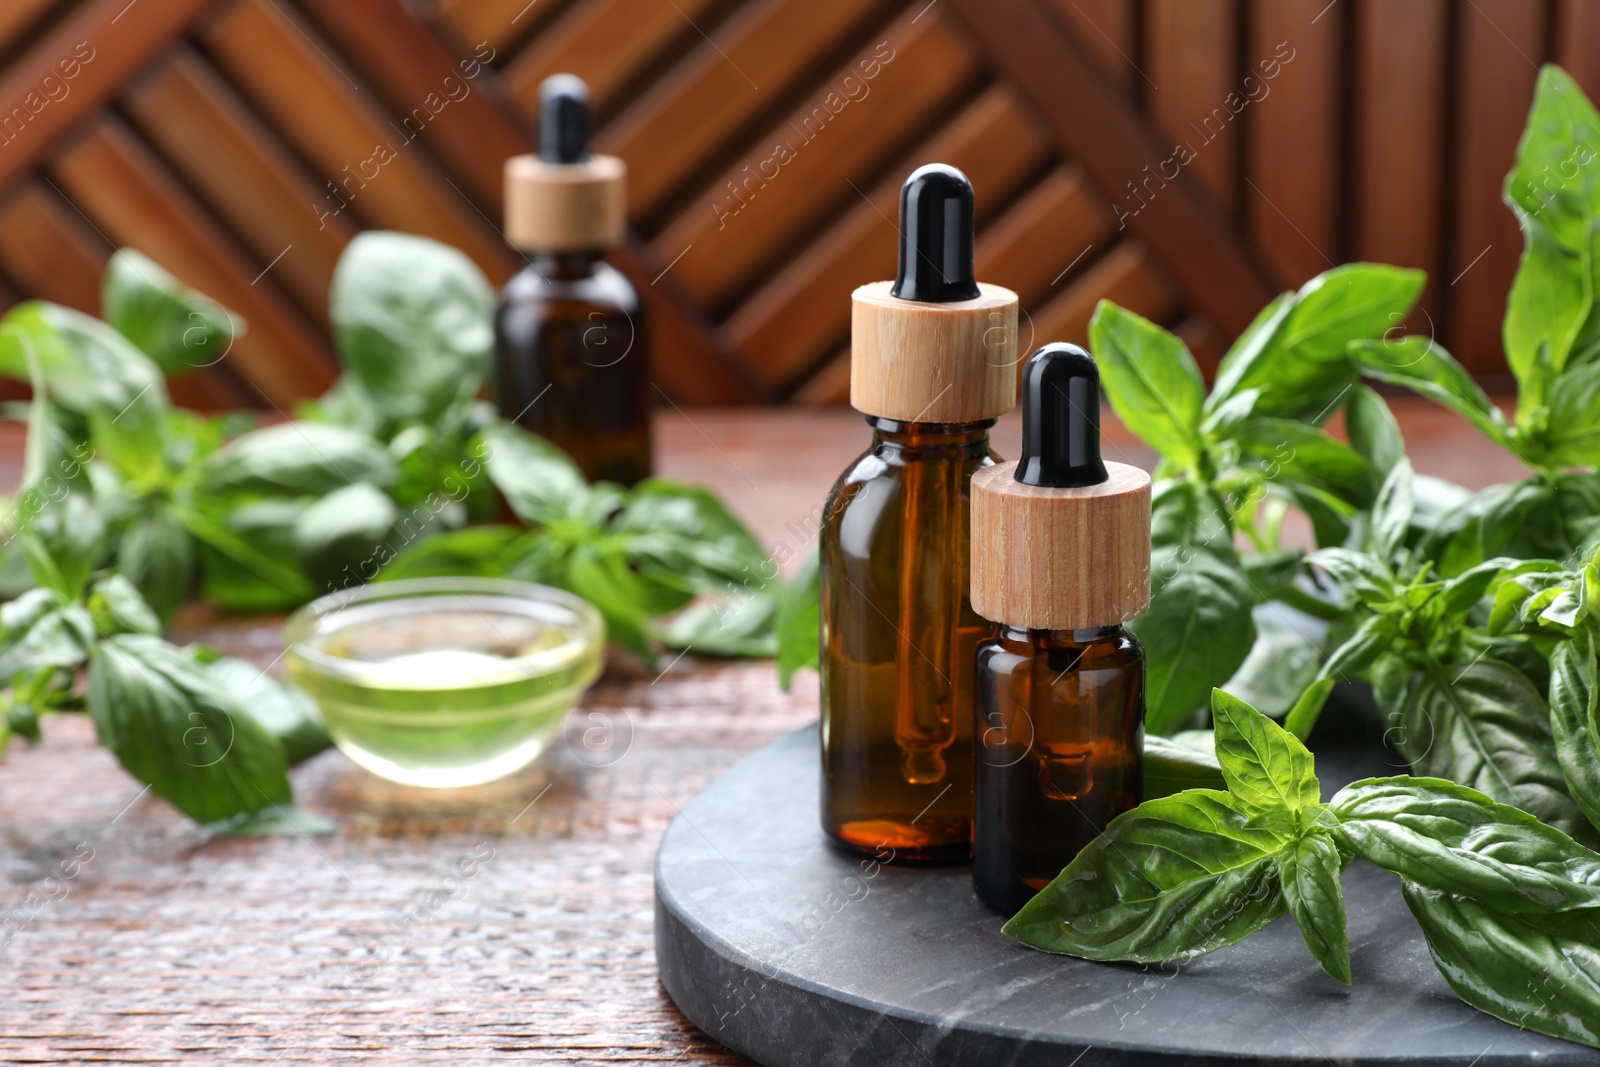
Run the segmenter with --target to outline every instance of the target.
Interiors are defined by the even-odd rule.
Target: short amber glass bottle
[[[567,451],[589,477],[632,485],[652,472],[649,367],[640,299],[630,283],[601,257],[623,240],[626,228],[623,163],[615,158],[587,153],[588,106],[586,86],[572,75],[553,75],[541,85],[540,154],[512,158],[506,165],[506,237],[528,256],[529,265],[504,287],[496,320],[496,381],[500,413]]]
[[[1142,648],[1122,624],[1142,612],[1149,603],[1150,478],[1143,470],[1100,460],[1098,371],[1090,355],[1075,346],[1054,343],[1037,350],[1023,369],[1023,453],[1020,460],[978,472],[972,486],[972,600],[978,614],[1001,625],[998,634],[978,648],[975,670],[975,785],[974,888],[981,899],[1005,915],[1015,914],[1117,816],[1141,800],[1145,670]]]
[[[604,262],[598,249],[572,252],[539,252],[503,289],[497,317],[496,377],[500,412],[567,451],[591,480],[603,479],[631,486],[651,473],[650,398],[641,309],[637,294],[622,274]]]
[[[975,692],[976,725],[974,886],[980,898],[1004,914],[1014,914],[1116,816],[1140,803],[1143,736],[1144,662],[1138,641],[1120,625],[1072,630],[1030,630],[1005,626],[977,652]]]
[[[972,804],[971,677],[976,645],[995,628],[974,614],[967,594],[970,476],[992,464],[987,429],[1015,403],[1016,294],[974,281],[972,267],[972,189],[956,169],[932,163],[913,172],[902,188],[900,265],[897,280],[860,287],[852,296],[852,403],[875,429],[871,446],[841,477],[829,499],[821,533],[821,821],[835,841],[881,860],[910,864],[958,863],[970,860]]]
[[[868,416],[875,433],[871,446],[834,486],[825,513],[822,566],[823,808],[823,825],[842,843],[878,855],[891,850],[898,861],[913,863],[964,862],[970,855],[973,763],[971,705],[973,659],[978,643],[995,629],[972,611],[968,595],[968,488],[972,473],[994,462],[987,443],[991,420],[962,424],[902,423]]]

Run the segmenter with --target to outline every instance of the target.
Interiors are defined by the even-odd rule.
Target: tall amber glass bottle
[[[587,90],[582,81],[571,75],[553,75],[541,87],[540,155],[511,158],[506,164],[506,236],[529,259],[529,265],[504,286],[497,318],[496,384],[501,414],[568,451],[588,477],[630,485],[651,474],[651,446],[648,359],[639,298],[626,278],[601,258],[622,241],[625,233],[625,167],[617,158],[587,153]]]
[[[1019,461],[986,469],[974,477],[972,515],[972,601],[979,615],[1002,625],[998,635],[978,647],[975,674],[975,795],[974,886],[979,897],[1004,915],[1014,914],[1116,816],[1140,803],[1145,679],[1143,649],[1121,624],[1143,612],[1149,603],[1150,478],[1139,468],[1101,461],[1098,372],[1088,352],[1058,343],[1037,350],[1023,370],[1023,455]]]
[[[915,170],[902,188],[898,278],[861,287],[853,293],[851,401],[875,430],[871,446],[841,477],[829,497],[821,538],[822,822],[826,832],[846,847],[901,863],[960,863],[971,856],[972,779],[971,686],[974,649],[994,629],[971,610],[967,586],[969,481],[973,473],[993,464],[987,429],[1015,403],[1017,297],[1008,290],[977,283],[972,273],[973,203],[971,186],[958,170],[935,163]]]

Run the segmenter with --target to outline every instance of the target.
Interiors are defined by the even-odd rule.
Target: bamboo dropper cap
[[[851,405],[865,414],[905,422],[955,423],[994,419],[1015,406],[1017,371],[1016,347],[1018,298],[1012,291],[973,280],[973,193],[969,181],[958,168],[931,163],[912,172],[901,189],[899,265],[896,281],[867,284],[852,293]]]
[[[557,252],[613,248],[622,242],[626,232],[625,165],[618,157],[588,154],[588,89],[582,80],[570,74],[556,74],[545,79],[540,90],[539,154],[513,157],[505,163],[505,237],[518,250]]]
[[[1040,348],[1028,360],[1023,371],[1023,452],[1020,460],[978,470],[971,482],[971,601],[975,612],[992,622],[1028,629],[1069,630],[1120,624],[1145,612],[1150,602],[1151,478],[1143,469],[1100,459],[1099,376],[1093,357],[1077,346],[1057,342]]]

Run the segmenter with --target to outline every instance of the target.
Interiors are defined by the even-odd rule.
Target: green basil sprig
[[[1285,912],[1293,916],[1308,949],[1330,976],[1349,985],[1352,977],[1340,873],[1354,855],[1399,876],[1440,971],[1463,1002],[1517,1025],[1600,1048],[1600,857],[1557,830],[1467,787],[1437,779],[1401,777],[1356,782],[1322,804],[1311,756],[1292,733],[1219,690],[1212,695],[1218,757],[1227,790],[1190,790],[1147,802],[1119,817],[1003,927],[1006,934],[1033,948],[1096,960],[1153,963],[1188,958],[1237,942]]]

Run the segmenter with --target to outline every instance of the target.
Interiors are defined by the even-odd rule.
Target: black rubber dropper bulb
[[[572,74],[554,74],[541,82],[539,140],[541,162],[563,164],[581,163],[588,160],[588,126],[589,96],[587,87],[581,79]]]
[[[974,222],[974,199],[971,184],[961,171],[946,164],[932,163],[918,168],[907,178],[901,189],[899,265],[891,295],[897,298],[928,303],[946,303],[974,299],[981,295],[975,280],[973,244]]]
[[[1023,428],[1022,453],[1013,476],[1018,483],[1044,487],[1067,488],[1094,485],[1106,481],[1108,476],[1101,457],[1099,372],[1093,357],[1080,346],[1057,342],[1043,346],[1031,355],[1023,370],[1022,392]]]

